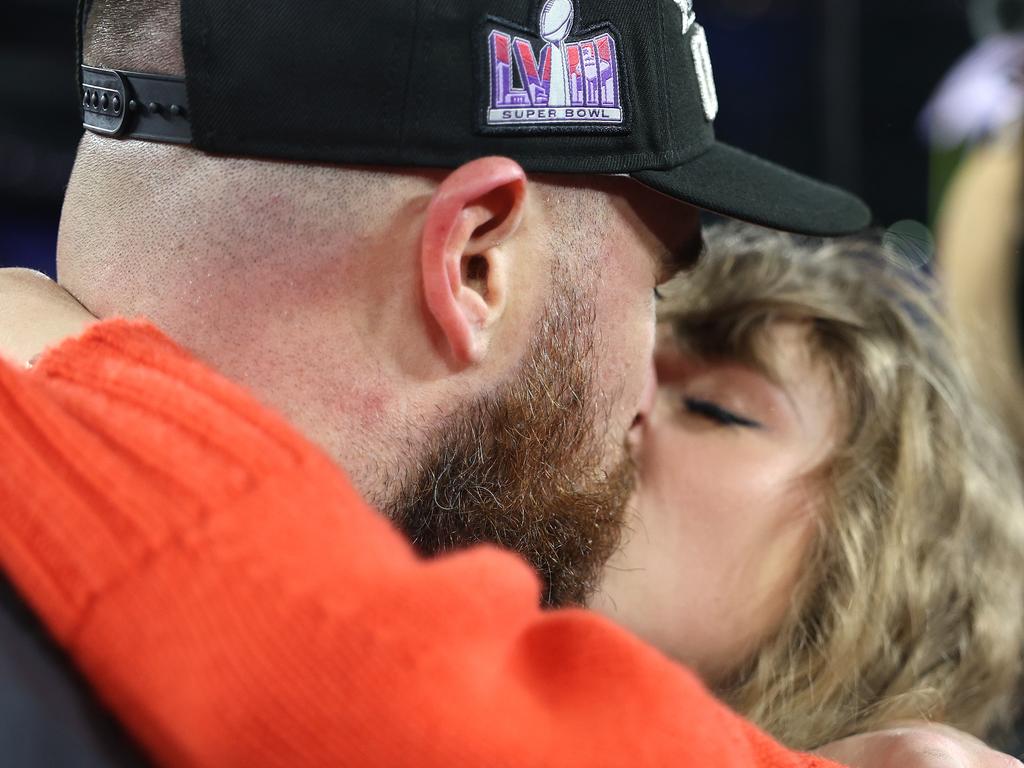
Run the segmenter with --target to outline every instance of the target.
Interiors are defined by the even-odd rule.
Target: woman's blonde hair
[[[773,374],[767,329],[778,319],[809,320],[812,351],[830,370],[843,427],[835,452],[821,470],[827,495],[817,533],[786,620],[717,690],[727,702],[793,748],[807,749],[904,719],[936,719],[985,738],[1008,721],[1020,677],[1024,620],[1024,507],[1020,479],[1006,439],[981,406],[928,277],[893,261],[878,244],[862,241],[812,242],[751,227],[728,225],[709,232],[710,252],[695,271],[675,285],[664,314],[689,352],[708,358],[738,359]]]

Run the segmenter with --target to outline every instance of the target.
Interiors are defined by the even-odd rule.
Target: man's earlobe
[[[455,364],[465,366],[479,362],[485,355],[492,327],[505,311],[508,283],[508,242],[521,226],[527,187],[526,174],[518,163],[507,158],[491,157],[473,161],[457,169],[440,184],[426,212],[421,253],[421,264],[426,306],[447,341]]]

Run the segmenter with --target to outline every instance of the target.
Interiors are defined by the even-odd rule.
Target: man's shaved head
[[[85,135],[67,193],[58,249],[59,282],[97,316],[144,316],[229,378],[249,388],[327,451],[347,471],[362,494],[392,516],[425,555],[486,541],[517,549],[543,577],[548,604],[582,603],[617,539],[632,478],[624,444],[637,415],[653,337],[653,290],[662,254],[685,243],[665,240],[665,229],[679,230],[679,207],[623,178],[527,176],[509,158],[481,158],[454,170],[341,166],[216,155],[185,146]],[[85,28],[84,59],[87,66],[184,75],[178,0],[95,0]],[[688,210],[690,236],[696,231],[696,214]]]
[[[180,22],[180,3],[176,0],[93,0],[85,28],[84,47],[84,64],[96,67],[172,75],[184,75]]]

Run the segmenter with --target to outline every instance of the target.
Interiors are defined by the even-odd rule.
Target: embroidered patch
[[[537,35],[496,21],[489,31],[488,46],[489,99],[484,123],[491,128],[533,127],[538,126],[584,128],[616,127],[624,124],[624,108],[618,42],[613,30],[584,32],[571,41],[575,18],[574,0],[545,0],[539,14]]]

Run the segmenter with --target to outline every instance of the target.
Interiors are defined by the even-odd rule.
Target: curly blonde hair
[[[878,244],[864,241],[814,242],[751,227],[731,225],[710,230],[708,257],[675,286],[662,317],[673,324],[679,342],[703,358],[740,360],[773,374],[767,329],[778,319],[810,320],[812,352],[827,366],[842,413],[843,434],[821,472],[827,494],[818,529],[788,614],[778,629],[716,689],[727,702],[788,745],[802,750],[907,719],[939,720],[984,738],[1008,722],[1021,673],[1024,624],[1024,507],[1020,478],[1006,439],[982,406],[943,316],[937,292],[929,278],[890,259]]]

